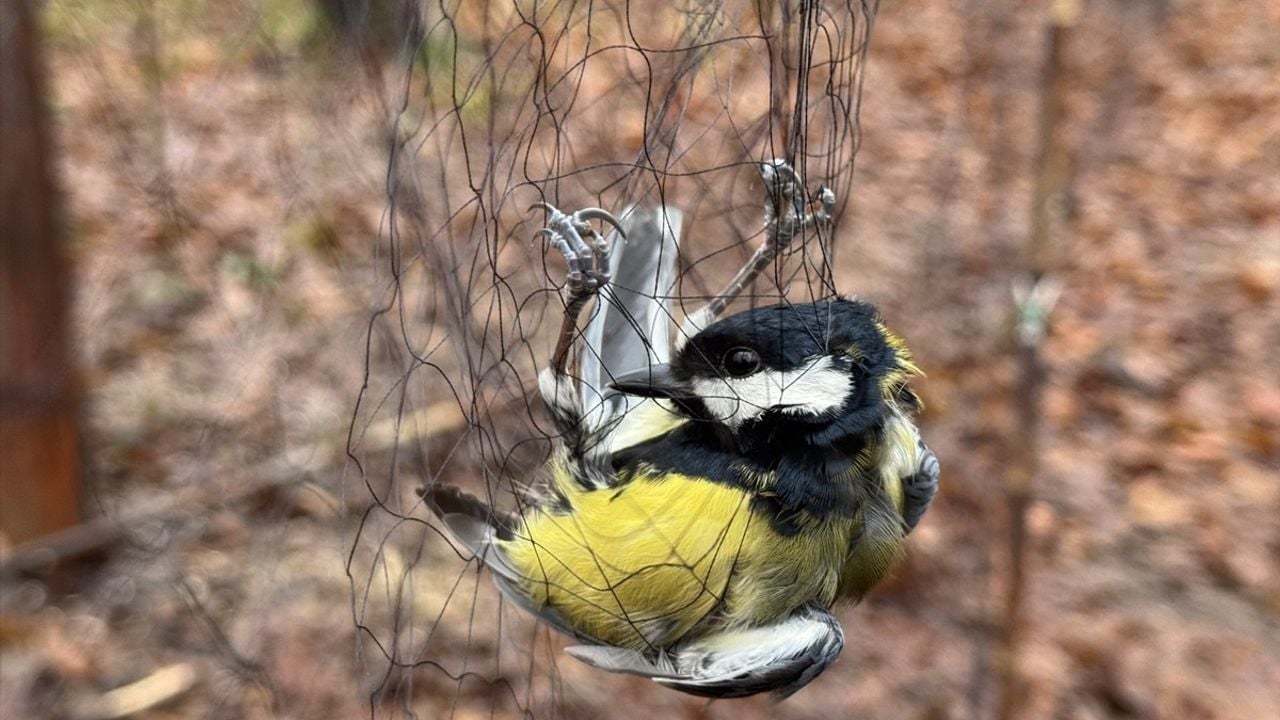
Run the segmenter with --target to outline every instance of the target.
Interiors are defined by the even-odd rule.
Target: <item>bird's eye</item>
[[[739,347],[730,350],[723,356],[722,365],[728,374],[734,377],[741,377],[749,375],[757,370],[760,364],[760,357],[755,351],[748,348]]]

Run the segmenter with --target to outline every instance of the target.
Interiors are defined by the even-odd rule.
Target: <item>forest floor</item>
[[[0,596],[0,716],[8,718],[367,718],[380,673],[353,622],[353,582],[345,570],[353,528],[369,498],[345,455],[381,258],[372,250],[387,211],[385,137],[352,69],[303,59],[291,49],[304,34],[289,2],[263,2],[252,19],[221,12],[197,31],[68,0],[47,3],[48,57],[72,258],[76,268],[75,327],[83,372],[90,513],[129,519],[127,539],[67,573],[6,581]],[[1280,718],[1280,43],[1280,11],[1274,3],[1089,2],[1068,53],[1067,143],[1073,150],[1067,220],[1055,272],[1063,290],[1047,336],[1042,468],[1031,508],[1025,638],[1017,662],[1026,683],[1022,718]],[[562,660],[561,717],[868,717],[909,720],[989,717],[995,704],[994,658],[1008,558],[1004,483],[1016,430],[1016,365],[1009,335],[1010,291],[1027,226],[1043,44],[1042,16],[959,0],[884,2],[871,48],[849,224],[855,240],[835,273],[842,287],[876,303],[925,368],[923,432],[944,465],[944,487],[893,580],[842,615],[849,638],[841,660],[815,685],[779,706],[763,699],[705,704],[630,678],[604,677]],[[454,685],[424,679],[409,702],[423,718],[448,715]],[[489,716],[457,706],[456,717]]]

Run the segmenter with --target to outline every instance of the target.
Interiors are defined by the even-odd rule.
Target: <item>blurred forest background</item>
[[[1190,718],[1251,720],[1280,717],[1280,3],[1197,0],[1084,0],[1080,3],[890,0],[878,7],[865,73],[860,147],[840,229],[836,287],[876,302],[925,369],[923,431],[944,465],[943,489],[893,580],[842,614],[849,642],[839,663],[793,699],[698,702],[635,678],[604,676],[561,658],[551,707],[537,706],[537,717],[829,718]],[[81,516],[52,539],[0,536],[0,716],[7,718],[190,718],[517,717],[526,705],[490,674],[456,680],[460,667],[389,668],[359,621],[374,582],[355,578],[373,471],[347,457],[354,405],[365,378],[370,314],[386,302],[388,209],[397,196],[382,68],[415,2],[319,0],[47,0],[34,7],[69,286],[69,345],[81,401]],[[489,580],[472,572],[437,588],[429,565],[383,531],[372,573],[414,572],[419,593],[481,596]],[[513,629],[479,622],[446,626],[432,642],[461,656],[515,639]],[[357,421],[363,460],[419,431],[376,415]],[[594,111],[620,142],[634,142],[646,128]],[[1,498],[11,519],[24,484],[6,471]],[[525,254],[493,260],[509,276],[529,269]],[[417,420],[456,430],[465,420],[431,417],[426,405]],[[5,63],[16,40],[11,8],[5,10]],[[19,414],[21,397],[6,383],[5,417]],[[1026,277],[1043,276],[1042,292],[1025,302]],[[392,614],[417,611],[417,597],[389,604]],[[5,164],[29,142],[7,136]],[[1042,340],[1034,337],[1038,313],[1052,305]],[[12,326],[15,302],[8,285],[1,311]]]

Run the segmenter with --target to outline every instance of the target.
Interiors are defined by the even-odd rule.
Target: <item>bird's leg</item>
[[[765,235],[763,243],[720,293],[713,297],[708,304],[688,317],[683,325],[677,342],[682,342],[716,320],[728,305],[783,251],[790,247],[796,235],[814,227],[829,225],[834,215],[835,194],[827,187],[820,188],[818,195],[819,209],[808,213],[803,181],[795,170],[784,160],[776,158],[760,165],[766,191],[764,207]]]
[[[550,365],[538,375],[538,387],[568,456],[582,459],[588,439],[584,426],[585,411],[579,389],[579,380],[568,375],[568,355],[577,331],[577,319],[586,305],[609,281],[609,243],[590,225],[589,220],[599,220],[610,225],[626,241],[626,235],[617,219],[599,208],[590,208],[567,215],[543,201],[533,207],[547,211],[547,226],[539,231],[568,263],[568,273],[564,279],[564,314]],[[585,487],[594,487],[583,462],[571,462],[570,473]]]
[[[558,374],[564,374],[578,319],[587,302],[610,281],[609,247],[603,236],[589,224],[589,220],[599,220],[610,225],[625,239],[620,223],[613,215],[599,208],[587,208],[568,215],[546,202],[536,204],[532,209],[544,209],[548,216],[547,227],[539,232],[548,238],[551,245],[566,258],[569,270],[566,280],[565,313],[556,347],[552,357],[551,368]]]
[[[592,207],[568,215],[547,203],[539,203],[530,209],[543,209],[547,215],[547,225],[541,232],[553,247],[565,257],[568,267],[565,288],[565,311],[549,367],[539,377],[540,390],[556,428],[573,456],[581,455],[584,438],[582,430],[583,410],[577,381],[568,375],[568,361],[580,314],[586,305],[610,280],[609,247],[603,236],[591,227],[589,220],[599,220],[611,225],[625,238],[617,220],[606,211]]]

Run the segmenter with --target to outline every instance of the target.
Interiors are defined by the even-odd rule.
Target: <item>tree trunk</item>
[[[49,121],[43,97],[43,76],[33,3],[26,0],[6,1],[0,5],[0,305],[0,531],[7,542],[20,542],[76,523],[80,519],[77,391],[70,349],[67,312],[70,280],[63,252],[54,183]]]

